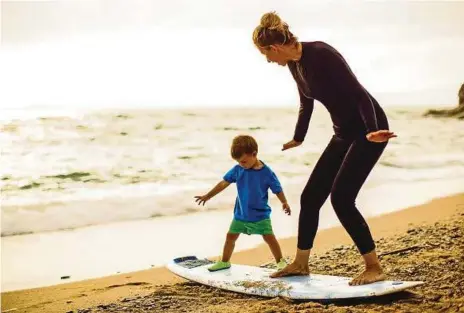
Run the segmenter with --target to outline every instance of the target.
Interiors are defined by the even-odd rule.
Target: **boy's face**
[[[240,158],[236,159],[240,166],[246,169],[249,169],[253,167],[257,161],[257,154],[258,153],[254,152],[250,154],[243,154]]]

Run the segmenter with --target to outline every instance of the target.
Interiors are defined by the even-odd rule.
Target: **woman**
[[[397,137],[394,133],[390,132],[386,115],[375,99],[363,88],[340,53],[324,42],[301,42],[290,32],[287,24],[283,22],[275,12],[263,14],[260,25],[253,31],[253,41],[261,53],[265,55],[268,61],[283,66],[287,65],[297,84],[300,98],[300,108],[293,139],[283,145],[283,151],[301,145],[305,137],[314,106],[314,100],[320,101],[329,112],[333,123],[334,135],[315,166],[301,195],[301,209],[299,217],[297,253],[293,262],[270,277],[278,277],[294,275],[309,275],[308,260],[318,226],[319,212],[330,193],[332,205],[338,217],[357,247],[365,262],[365,271],[351,281],[350,285],[362,285],[386,279],[375,251],[375,245],[368,226],[355,205],[357,195],[364,182],[384,150],[390,138]]]

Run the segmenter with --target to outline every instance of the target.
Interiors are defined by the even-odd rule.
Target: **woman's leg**
[[[300,201],[301,207],[299,216],[297,253],[293,262],[283,269],[271,275],[271,277],[278,277],[294,275],[309,275],[308,261],[309,256],[318,227],[319,216],[319,212],[322,206],[329,196],[332,186],[343,161],[352,141],[339,138],[334,136],[329,143],[316,164],[302,193]]]
[[[331,193],[331,199],[332,205],[341,223],[347,231],[359,250],[365,261],[366,269],[363,273],[354,279],[351,284],[356,285],[368,283],[385,279],[379,261],[375,252],[375,245],[368,226],[363,217],[357,208],[355,202],[357,196],[362,186],[386,147],[387,143],[372,143],[363,137],[356,140],[350,148],[342,164],[334,183]]]

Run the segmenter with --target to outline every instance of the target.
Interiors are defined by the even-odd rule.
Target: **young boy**
[[[230,268],[231,264],[230,259],[234,249],[236,241],[241,233],[249,235],[254,234],[262,235],[264,240],[268,245],[277,263],[277,267],[281,269],[287,265],[284,259],[279,245],[273,232],[270,217],[271,209],[268,203],[268,188],[278,197],[286,214],[290,215],[291,211],[284,194],[280,183],[274,172],[265,164],[257,158],[258,148],[257,143],[253,137],[245,135],[241,135],[234,138],[231,148],[231,157],[240,164],[235,166],[225,174],[222,181],[206,194],[202,196],[195,196],[197,204],[203,204],[230,185],[232,183],[236,183],[237,187],[238,195],[236,199],[234,211],[234,218],[228,231],[225,244],[223,250],[222,260],[209,267],[209,271],[216,271]]]

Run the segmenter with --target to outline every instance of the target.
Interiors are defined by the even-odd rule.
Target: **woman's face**
[[[288,58],[286,58],[286,55],[283,50],[281,45],[270,45],[272,46],[264,47],[258,47],[259,51],[264,55],[265,55],[268,62],[272,63],[276,63],[281,66],[286,66],[288,61]]]

